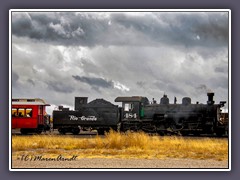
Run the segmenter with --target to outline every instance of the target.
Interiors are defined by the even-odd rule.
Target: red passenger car
[[[36,133],[40,133],[43,131],[49,130],[50,128],[50,124],[49,119],[50,119],[45,110],[46,106],[51,106],[48,104],[46,104],[44,100],[40,99],[12,99],[12,129],[20,129],[21,133],[24,134],[35,132]]]

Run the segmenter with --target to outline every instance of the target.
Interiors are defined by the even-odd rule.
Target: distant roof
[[[149,100],[145,97],[139,96],[133,96],[131,97],[117,97],[115,100],[115,102],[145,102]]]
[[[19,98],[21,99],[15,98],[13,98],[12,101],[12,105],[41,105],[50,106],[50,104],[47,104],[44,100],[39,98],[31,99],[27,99]]]

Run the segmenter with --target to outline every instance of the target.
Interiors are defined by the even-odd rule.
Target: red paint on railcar
[[[25,133],[32,132],[42,132],[49,124],[49,120],[47,115],[46,117],[46,106],[50,106],[44,100],[40,99],[12,99],[12,129],[21,129],[22,134],[24,131]]]

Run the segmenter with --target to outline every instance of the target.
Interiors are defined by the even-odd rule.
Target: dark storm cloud
[[[219,42],[221,42],[225,44],[228,43],[229,32],[228,25],[228,18],[224,16],[219,15],[219,13],[211,13],[206,20],[205,18],[204,21],[200,21],[199,23],[194,24],[193,29],[193,31],[205,40],[209,38],[213,39]],[[204,22],[208,21],[207,22],[207,23]]]
[[[95,88],[100,88],[98,87],[105,88],[113,88],[114,84],[112,81],[108,81],[102,78],[89,77],[81,76],[76,76],[78,75],[74,76],[75,75],[71,76],[76,80],[80,81],[81,82],[86,83],[92,87]]]
[[[32,32],[32,21],[30,17],[27,13],[19,13],[16,18],[13,13],[12,24],[12,33],[18,36],[25,36],[30,33]]]
[[[204,44],[208,46],[211,45],[227,45],[228,41],[228,17],[223,15],[217,12],[207,13],[201,13],[193,12],[190,14],[176,12],[176,13],[163,13],[153,13],[153,15],[147,14],[143,16],[139,17],[135,16],[128,16],[125,14],[112,15],[113,19],[118,23],[122,25],[127,29],[134,29],[138,32],[142,32],[144,34],[148,36],[153,40],[166,43],[173,44],[183,44],[187,46],[198,45],[202,45]]]
[[[105,32],[108,25],[106,20],[97,19],[96,16],[92,17],[91,15],[86,13],[77,15],[73,13],[61,12],[63,13],[41,13],[33,12],[31,13],[13,13],[12,28],[12,33],[17,36],[26,37],[42,41],[50,42],[54,44],[71,45],[82,45],[91,46],[97,43],[98,45],[101,33]]]
[[[199,46],[227,45],[228,41],[228,17],[226,12],[223,16],[220,12],[204,13],[193,12],[191,13],[178,13],[180,12],[170,13],[162,12],[142,13],[146,15],[138,16],[134,16],[129,13],[105,13],[109,16],[104,16],[98,13],[90,13],[84,12],[80,13],[64,12],[59,13],[55,12],[49,13],[44,12],[40,13],[35,12],[23,13],[13,13],[12,24],[12,33],[17,36],[30,38],[55,44],[74,46],[73,45],[91,46],[100,45],[106,46],[113,45],[136,45],[141,46],[147,43],[152,46],[156,46],[160,43],[177,44],[182,44],[189,47],[197,45]]]

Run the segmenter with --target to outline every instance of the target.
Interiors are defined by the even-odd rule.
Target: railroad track
[[[58,130],[54,130],[50,132],[44,132],[38,135],[50,135],[63,136],[77,138],[93,138],[97,136],[97,132],[95,131],[81,131],[78,135],[74,135],[70,133],[64,134],[66,135],[59,134]],[[217,136],[204,134],[200,136],[191,135],[185,136],[178,136],[180,137],[196,139],[201,138],[228,138],[228,136],[217,137]],[[12,136],[29,136],[36,135],[38,134],[31,133],[24,135],[20,133],[20,130],[12,130]],[[157,136],[162,137],[157,134],[148,134],[151,136]],[[106,137],[103,135],[98,135],[101,137]],[[170,135],[165,135],[168,136]]]

